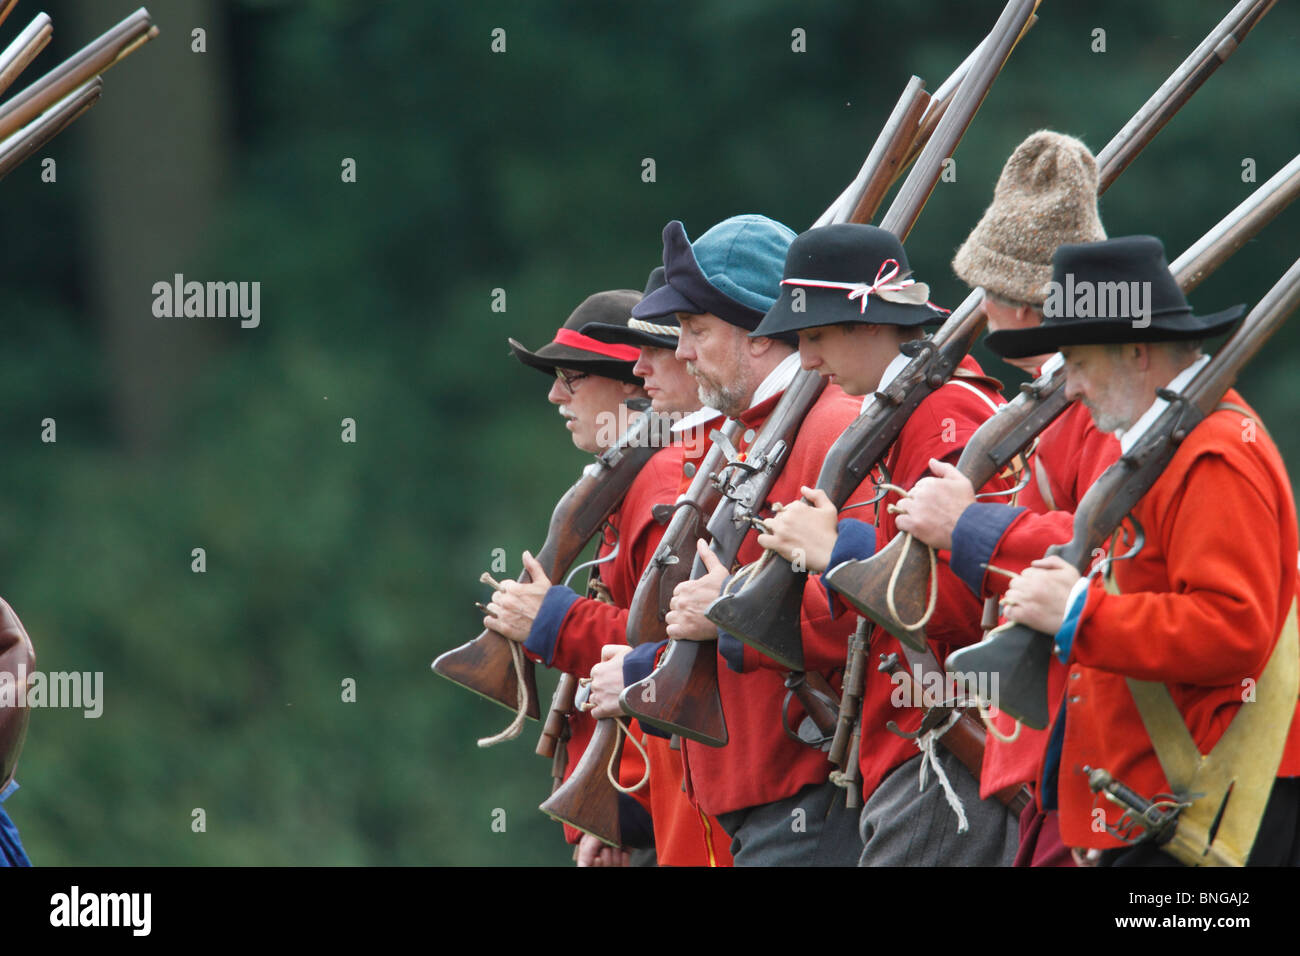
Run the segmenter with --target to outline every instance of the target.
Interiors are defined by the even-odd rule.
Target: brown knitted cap
[[[1106,236],[1097,212],[1098,175],[1094,156],[1080,140],[1044,129],[1029,136],[1009,158],[996,185],[994,200],[952,261],[954,272],[966,283],[1012,300],[1042,306],[1051,276],[1053,253],[1059,245],[1105,240]]]

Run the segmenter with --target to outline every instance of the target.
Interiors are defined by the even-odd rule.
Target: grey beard
[[[698,396],[702,404],[716,409],[731,419],[738,416],[748,408],[747,397],[744,393],[742,387],[737,385],[727,386],[711,382],[707,385],[702,381],[698,381]]]

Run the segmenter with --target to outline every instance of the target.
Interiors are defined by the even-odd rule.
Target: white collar
[[[703,407],[686,415],[672,425],[670,430],[674,433],[680,433],[685,432],[722,415],[721,412],[708,406]]]
[[[898,376],[911,360],[912,358],[900,352],[887,366],[876,388],[864,397],[862,402],[861,411],[865,412],[868,407],[874,399],[875,393],[883,390]]]
[[[1130,429],[1116,433],[1120,440],[1122,454],[1127,454],[1169,405],[1166,400],[1158,397]],[[1179,393],[1210,360],[1210,355],[1202,355],[1199,359],[1176,375],[1164,388]]]
[[[793,380],[800,367],[799,353],[797,351],[790,354],[776,366],[756,389],[750,404],[751,409],[785,390]]]

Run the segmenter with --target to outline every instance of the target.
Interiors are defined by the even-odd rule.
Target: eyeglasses
[[[590,373],[580,373],[570,372],[556,367],[555,372],[557,379],[563,388],[568,392],[571,397],[574,393],[574,385],[586,378],[589,377]]]

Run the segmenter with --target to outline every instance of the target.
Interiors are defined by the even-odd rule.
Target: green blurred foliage
[[[912,71],[934,89],[996,19],[999,4],[786,2],[374,4],[248,0],[222,6],[229,46],[206,54],[224,58],[236,123],[220,214],[186,276],[262,281],[263,325],[252,331],[231,325],[176,408],[163,447],[130,456],[106,409],[114,388],[87,268],[95,257],[75,172],[90,163],[74,128],[61,142],[61,189],[45,188],[32,163],[4,182],[5,346],[0,352],[0,430],[6,453],[0,486],[0,589],[27,622],[44,670],[104,671],[104,716],[37,711],[10,810],[38,864],[557,864],[568,860],[555,826],[535,810],[550,782],[530,725],[521,740],[480,752],[473,740],[501,729],[509,715],[430,674],[430,659],[478,632],[479,575],[499,547],[511,554],[540,545],[550,507],[583,465],[545,400],[545,380],[509,359],[507,334],[537,348],[590,291],[639,286],[660,255],[659,231],[675,217],[695,236],[724,216],[757,210],[804,229],[850,180]],[[1045,4],[956,153],[958,181],[940,184],[908,244],[913,267],[950,304],[965,293],[946,264],[990,198],[1001,163],[1025,134],[1050,125],[1101,148],[1228,8],[1227,2]],[[1261,183],[1297,150],[1297,13],[1280,5],[1102,201],[1109,233],[1154,232],[1175,255],[1249,193],[1240,162],[1254,157]],[[1259,298],[1292,258],[1298,213],[1290,210],[1192,298],[1202,311]],[[1299,333],[1293,323],[1242,380],[1297,474],[1300,446],[1283,424],[1297,409]],[[185,38],[189,24],[168,22],[166,1],[150,5],[163,29]],[[58,444],[39,442],[39,421],[57,418]],[[339,183],[343,156],[358,160],[358,183]],[[507,29],[507,53],[489,52],[492,28]],[[117,69],[150,71],[149,47]],[[207,573],[190,572],[193,547],[206,548]],[[357,443],[339,440],[343,417],[357,420]],[[807,54],[790,51],[793,28],[807,30]],[[1094,27],[1107,30],[1107,53],[1090,52]],[[640,181],[642,158],[656,159],[657,182]],[[507,313],[489,311],[496,287],[507,289]],[[356,679],[356,703],[341,702],[341,681]],[[191,832],[193,808],[206,810],[206,833]],[[506,833],[492,832],[493,809],[506,810]]]

